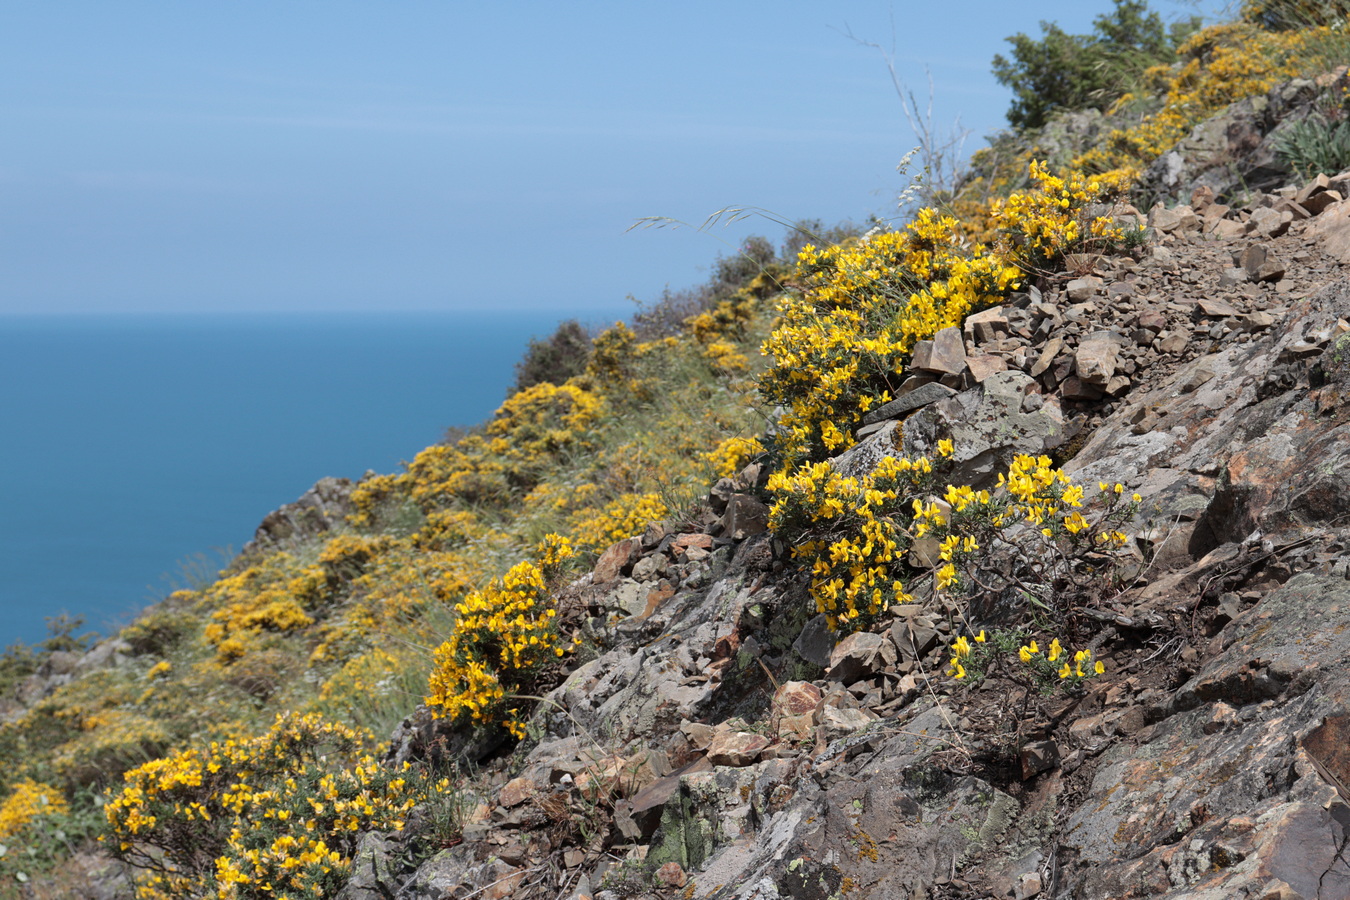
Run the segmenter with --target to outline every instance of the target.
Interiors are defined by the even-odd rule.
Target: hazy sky
[[[0,13],[0,313],[161,311],[541,308],[593,317],[626,313],[628,293],[644,298],[698,281],[723,244],[689,229],[624,232],[639,216],[662,215],[694,222],[729,204],[765,207],[786,218],[856,219],[891,214],[903,181],[893,166],[914,143],[879,53],[849,40],[845,32],[894,48],[899,74],[924,99],[926,65],[936,84],[935,119],[945,131],[957,116],[973,131],[969,147],[1000,125],[1010,97],[989,75],[989,61],[1013,32],[1038,33],[1037,19],[1053,19],[1072,32],[1087,31],[1110,0],[1053,0],[1039,3],[848,0],[841,2],[426,2],[83,2],[4,0]],[[779,225],[752,221],[716,234],[733,245],[749,231],[782,237]]]

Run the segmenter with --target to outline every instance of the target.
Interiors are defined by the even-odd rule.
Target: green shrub
[[[515,394],[541,383],[561,384],[584,371],[591,352],[591,338],[586,329],[574,318],[561,323],[548,339],[530,339],[525,355],[515,366],[516,379],[509,393]]]
[[[1281,136],[1276,143],[1276,151],[1281,158],[1299,178],[1307,179],[1319,173],[1335,174],[1350,166],[1350,120],[1333,121],[1319,116],[1312,116],[1296,124]]]
[[[1032,129],[1042,127],[1054,110],[1105,109],[1131,89],[1149,67],[1174,61],[1176,49],[1199,25],[1199,19],[1166,27],[1158,13],[1149,11],[1146,0],[1116,0],[1113,12],[1097,17],[1091,35],[1071,35],[1049,22],[1041,22],[1042,36],[1038,41],[1021,32],[1006,39],[1012,46],[1012,60],[997,54],[992,62],[994,78],[1014,91],[1014,101],[1006,116],[1012,127]]]

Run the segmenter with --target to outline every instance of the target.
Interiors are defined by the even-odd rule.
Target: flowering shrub
[[[642,532],[648,524],[662,520],[669,511],[664,501],[658,493],[630,493],[622,496],[601,508],[587,507],[573,517],[573,536],[578,549],[598,553],[617,541]]]
[[[1101,485],[1101,495],[1084,516],[1083,491],[1047,458],[1018,455],[993,491],[950,485],[934,493],[933,463],[927,458],[885,457],[871,474],[860,479],[839,475],[828,462],[804,465],[791,474],[774,473],[768,487],[776,496],[769,523],[776,532],[794,536],[794,555],[811,568],[811,592],[819,612],[829,615],[831,626],[857,627],[857,618],[877,614],[891,602],[906,602],[904,557],[915,541],[926,540],[937,558],[932,577],[937,591],[992,602],[1009,586],[1018,589],[1029,604],[1064,615],[1099,575],[1089,554],[1122,546],[1127,538],[1115,528],[1133,516],[1139,497],[1122,503],[1123,486]],[[1014,557],[1039,569],[1027,577],[995,567],[986,550],[997,543],[1018,551]],[[938,455],[948,457],[955,451],[949,441],[941,441]]]
[[[947,327],[960,325],[971,312],[994,304],[1019,284],[1026,273],[1043,273],[1059,265],[1067,253],[1104,248],[1122,237],[1109,216],[1092,216],[1090,208],[1124,186],[1120,178],[1088,178],[1080,174],[1052,175],[1042,163],[1030,164],[1031,190],[1013,194],[991,210],[992,229],[999,239],[991,246],[967,243],[955,218],[923,208],[903,232],[883,232],[821,250],[808,244],[798,257],[800,292],[784,294],[777,305],[781,320],[763,347],[773,362],[758,381],[764,399],[785,407],[779,444],[785,466],[821,459],[847,449],[861,417],[875,404],[886,403],[903,375],[915,345]]]
[[[1103,576],[1114,562],[1110,552],[1124,546],[1128,538],[1117,529],[1134,517],[1140,497],[1123,500],[1123,485],[1099,484],[1099,495],[1086,502],[1083,487],[1074,484],[1062,470],[1053,467],[1048,457],[1019,456],[1013,460],[1007,473],[999,476],[1000,489],[992,492],[948,485],[941,506],[931,502],[915,510],[915,536],[929,535],[936,541],[940,563],[935,576],[939,591],[960,592],[976,604],[995,605],[1006,589],[1013,588],[1025,603],[1063,618],[1093,590],[1105,590],[1109,583]],[[1023,568],[1012,572],[996,568],[988,554],[978,552],[997,543],[1003,545]]]
[[[1178,67],[1159,67],[1149,72],[1153,80],[1166,83],[1162,108],[1141,118],[1136,126],[1115,130],[1097,146],[1075,160],[1073,165],[1086,171],[1135,174],[1172,147],[1197,124],[1235,101],[1268,91],[1271,87],[1304,71],[1323,71],[1340,62],[1318,52],[1333,34],[1332,28],[1320,27],[1276,33],[1242,22],[1213,25],[1195,34],[1177,50],[1182,62]],[[1127,94],[1118,101],[1112,111],[1121,112],[1140,98]]]
[[[793,555],[810,566],[812,595],[818,612],[826,615],[832,628],[881,612],[889,603],[909,600],[900,578],[903,558],[910,544],[908,506],[917,491],[928,484],[933,465],[925,458],[886,457],[871,474],[861,479],[839,475],[828,462],[804,465],[792,474],[776,473],[769,478],[768,490],[778,497],[771,507],[770,527],[777,532],[806,537],[794,546]]]
[[[751,460],[763,453],[765,449],[758,439],[733,436],[719,443],[717,447],[704,456],[712,464],[715,475],[720,478],[729,478],[740,472]]]
[[[310,613],[324,603],[328,595],[328,579],[323,569],[318,565],[301,566],[290,553],[278,552],[235,574],[223,577],[201,593],[201,604],[211,610],[209,623],[204,630],[205,639],[216,647],[223,662],[236,658],[245,652],[250,638],[266,632],[287,632],[304,628],[315,622]]]
[[[215,742],[208,747],[184,750],[125,773],[123,789],[105,807],[112,854],[140,870],[137,895],[148,900],[212,896],[220,899],[330,897],[343,885],[358,836],[364,830],[401,830],[405,813],[427,794],[425,779],[408,770],[389,771],[364,752],[373,742],[371,735],[310,715],[279,716],[269,732],[252,740]]]
[[[68,807],[64,794],[50,785],[25,779],[11,787],[9,795],[0,806],[0,840],[9,839],[34,820],[44,817],[64,814]]]
[[[1088,206],[1118,194],[1128,186],[1128,179],[1121,175],[1105,176],[1086,176],[1076,170],[1060,175],[1051,174],[1043,162],[1032,161],[1028,172],[1036,190],[1011,194],[1005,201],[993,204],[994,218],[1003,228],[1021,268],[1028,271],[1052,272],[1061,268],[1065,254],[1105,248],[1124,240],[1124,233],[1110,218],[1090,215]]]
[[[435,650],[426,703],[435,715],[481,724],[501,724],[517,737],[524,737],[524,717],[521,707],[503,708],[510,696],[523,692],[544,663],[567,652],[559,641],[556,612],[547,602],[548,582],[574,553],[569,541],[551,534],[539,549],[540,562],[523,561],[483,589],[472,592],[455,607],[458,617],[452,635]]]
[[[972,639],[961,636],[949,647],[952,654],[947,674],[956,679],[978,683],[996,674],[1035,686],[1044,694],[1059,688],[1072,690],[1088,679],[1104,673],[1104,663],[1095,659],[1090,647],[1070,654],[1056,637],[1042,650],[1035,639],[1016,631],[998,630],[988,633],[983,629]]]

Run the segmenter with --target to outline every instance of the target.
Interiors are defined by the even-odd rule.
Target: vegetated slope
[[[10,657],[0,889],[28,896],[116,896],[129,886],[108,855],[133,863],[142,896],[738,896],[1345,896],[1343,722],[1347,417],[1349,291],[1330,282],[1350,258],[1350,177],[1324,178],[1267,195],[1215,189],[1217,138],[1246,122],[1239,160],[1274,171],[1294,158],[1281,135],[1342,102],[1344,74],[1289,84],[1290,46],[1316,74],[1328,66],[1307,49],[1338,46],[1331,27],[1268,33],[1252,23],[1200,31],[1130,126],[1072,149],[1099,177],[1034,161],[1036,147],[1077,113],[1005,142],[1023,157],[1010,169],[988,154],[945,213],[925,209],[905,230],[805,247],[792,267],[757,242],[696,297],[681,297],[596,337],[583,373],[551,381],[532,374],[481,431],[424,451],[400,474],[324,484],[267,519],[255,542],[216,582],[174,596],[88,655],[56,649],[29,675]],[[1180,137],[1167,187],[1191,205],[1151,211],[1148,232],[1123,191]]]

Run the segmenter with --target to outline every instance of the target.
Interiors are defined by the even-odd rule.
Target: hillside
[[[422,451],[401,472],[324,482],[264,520],[253,542],[214,580],[174,594],[93,648],[60,631],[44,647],[7,650],[0,677],[0,897],[661,898],[1350,898],[1350,677],[1350,145],[1350,40],[1323,7],[1249,3],[1237,21],[1172,35],[1167,62],[1133,66],[1129,90],[1073,96],[1056,109],[1019,100],[1026,127],[998,136],[899,230],[797,227],[780,248],[758,238],[716,264],[708,284],[664,297],[592,337],[571,323],[531,346],[514,391],[487,424]]]

